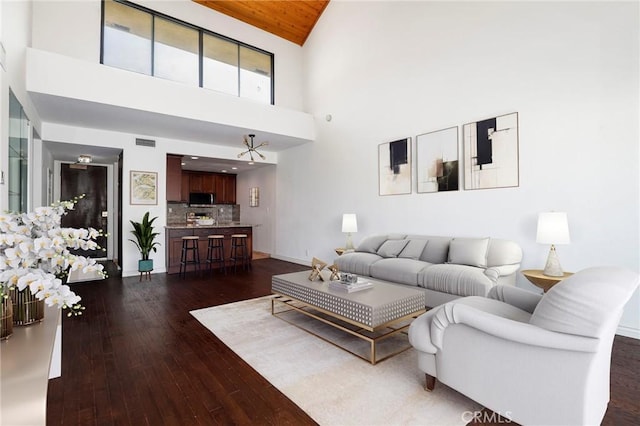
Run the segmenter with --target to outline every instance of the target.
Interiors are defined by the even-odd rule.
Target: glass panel
[[[155,21],[154,56],[154,75],[156,76],[197,86],[199,85],[199,31],[173,22],[168,20],[156,17]]]
[[[22,107],[12,91],[10,91],[9,110],[9,152],[8,185],[9,195],[8,204],[9,210],[17,212],[26,212],[28,207],[27,205],[28,173],[28,139],[29,123]]]
[[[203,87],[238,96],[238,44],[208,34],[204,34],[203,41]]]
[[[240,97],[252,99],[265,103],[270,104],[272,99],[271,92],[271,65],[272,59],[271,55],[265,54],[252,49],[240,45]]]
[[[143,11],[113,1],[107,0],[104,5],[103,64],[112,66],[149,75],[151,74],[151,59],[152,15]]]

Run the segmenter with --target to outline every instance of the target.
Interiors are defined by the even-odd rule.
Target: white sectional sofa
[[[514,285],[516,273],[520,267],[523,252],[518,244],[509,240],[486,238],[467,238],[390,234],[369,237],[362,241],[354,251],[347,251],[334,261],[340,271],[376,278],[398,284],[423,288],[426,294],[427,306],[433,307],[460,297],[469,296],[486,296],[491,288],[498,284]]]

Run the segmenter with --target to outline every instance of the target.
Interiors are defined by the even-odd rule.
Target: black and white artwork
[[[391,142],[385,143],[379,145],[379,195],[411,194],[411,189],[412,177],[411,172],[412,168],[411,163],[411,137]]]
[[[464,180],[465,189],[477,189],[515,187],[519,185],[519,150],[518,127],[518,113],[512,113],[463,125],[464,155]]]
[[[417,189],[417,193],[429,193],[447,191],[457,191],[459,188],[459,172],[458,141],[458,126],[437,131],[423,134],[416,136],[416,155]]]

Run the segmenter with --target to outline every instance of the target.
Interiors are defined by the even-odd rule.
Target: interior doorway
[[[62,226],[77,228],[91,228],[102,230],[105,235],[109,227],[108,218],[108,167],[99,165],[83,165],[79,166],[75,163],[61,163],[61,200],[70,200],[84,193],[84,198],[75,207],[62,217]],[[97,237],[96,241],[101,248],[96,250],[79,250],[76,254],[97,259],[107,259],[107,235]]]

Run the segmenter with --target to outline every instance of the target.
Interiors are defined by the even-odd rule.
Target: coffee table
[[[328,281],[312,281],[308,279],[310,272],[305,271],[272,276],[272,292],[275,296],[272,300],[272,314],[334,345],[374,364],[404,351],[411,347],[407,339],[407,344],[389,354],[379,358],[375,355],[378,342],[406,331],[414,318],[426,311],[425,307],[426,303],[425,293],[421,290],[393,284],[381,280],[369,279],[375,286],[365,290],[349,293],[329,289]],[[364,340],[370,343],[369,356],[363,356],[341,344],[330,340],[285,318],[283,314],[293,310],[322,322]],[[277,304],[284,305],[282,310],[275,309]]]

